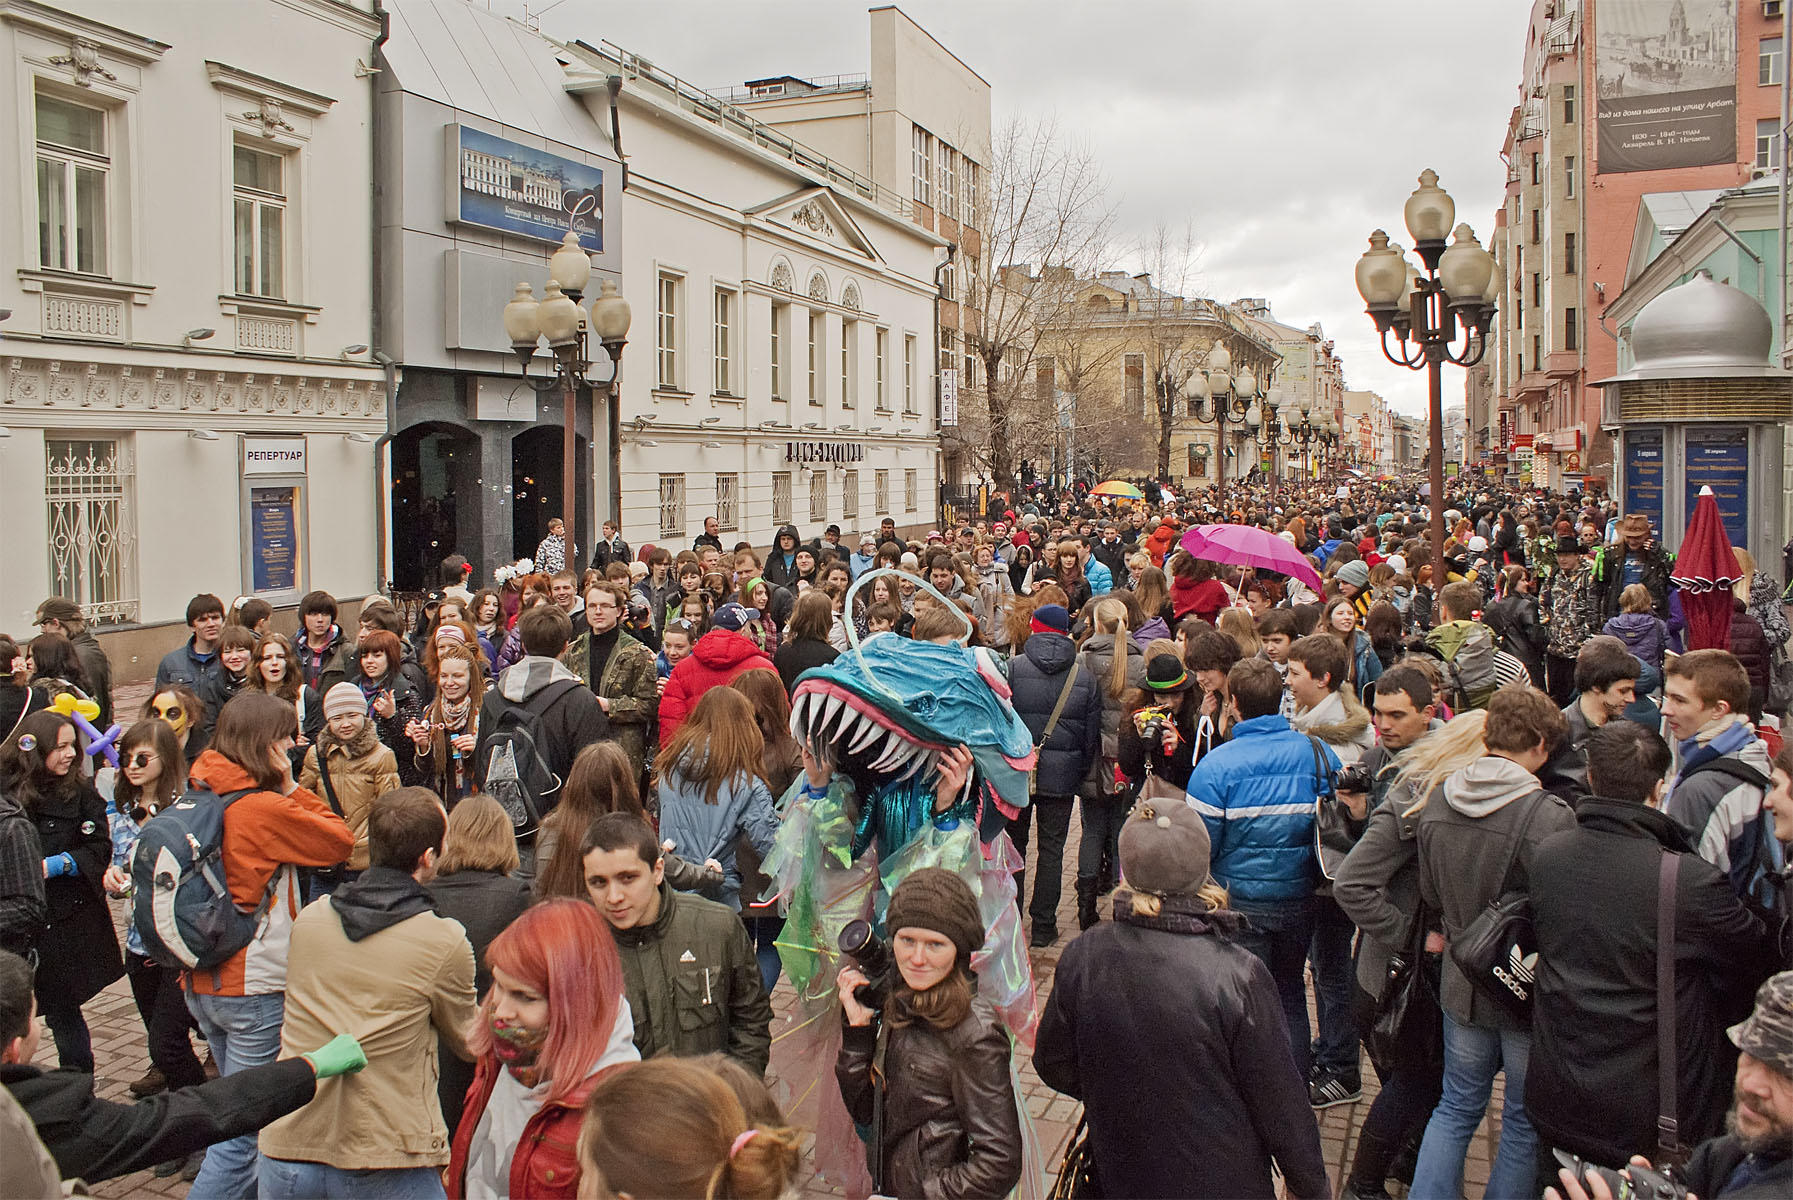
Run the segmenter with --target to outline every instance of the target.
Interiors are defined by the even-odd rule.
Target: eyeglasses
[[[158,759],[158,755],[150,751],[137,751],[129,761],[129,765],[138,769],[142,769]]]

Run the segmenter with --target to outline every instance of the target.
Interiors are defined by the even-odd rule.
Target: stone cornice
[[[0,0],[0,19],[32,29],[55,38],[84,40],[91,43],[106,55],[124,59],[140,66],[155,62],[170,48],[169,44],[110,25],[29,0]]]
[[[336,103],[335,99],[269,78],[246,70],[208,59],[205,63],[208,76],[215,87],[253,99],[269,97],[297,112],[313,117],[320,116]]]
[[[159,366],[0,355],[0,413],[23,416],[34,411],[47,417],[54,413],[117,414],[131,420],[160,413],[172,417],[197,413],[311,419],[324,423],[334,420],[386,421],[385,379],[377,374],[349,375],[278,364],[275,372],[222,369],[206,366]]]

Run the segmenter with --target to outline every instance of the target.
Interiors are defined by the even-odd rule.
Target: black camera
[[[1336,773],[1334,783],[1335,791],[1346,791],[1356,793],[1368,793],[1372,788],[1372,774],[1367,766],[1360,761],[1341,767]]]
[[[1629,1180],[1617,1170],[1588,1163],[1576,1156],[1557,1148],[1553,1153],[1558,1162],[1580,1182],[1585,1182],[1588,1172],[1597,1175],[1607,1183],[1614,1200],[1681,1200],[1688,1195],[1688,1189],[1663,1172],[1633,1165],[1625,1168],[1629,1175]]]
[[[866,984],[858,985],[854,994],[858,1002],[874,1012],[880,1012],[888,998],[895,964],[888,944],[876,934],[870,922],[860,919],[849,922],[838,936],[838,946],[842,953],[854,959],[867,980]]]

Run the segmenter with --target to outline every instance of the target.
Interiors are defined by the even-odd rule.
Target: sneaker
[[[1318,1110],[1357,1102],[1361,1097],[1361,1081],[1356,1078],[1348,1078],[1335,1074],[1328,1074],[1316,1079],[1309,1087],[1311,1108]]]
[[[196,1179],[202,1168],[206,1155],[204,1149],[192,1153],[187,1158],[179,1173],[182,1180],[190,1183]]]
[[[162,1072],[152,1067],[140,1078],[128,1085],[128,1090],[137,1098],[146,1098],[166,1090],[167,1082]]]

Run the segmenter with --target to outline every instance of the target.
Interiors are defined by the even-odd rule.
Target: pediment
[[[829,189],[814,186],[747,210],[749,214],[873,262],[882,262],[881,257],[858,224]]]

